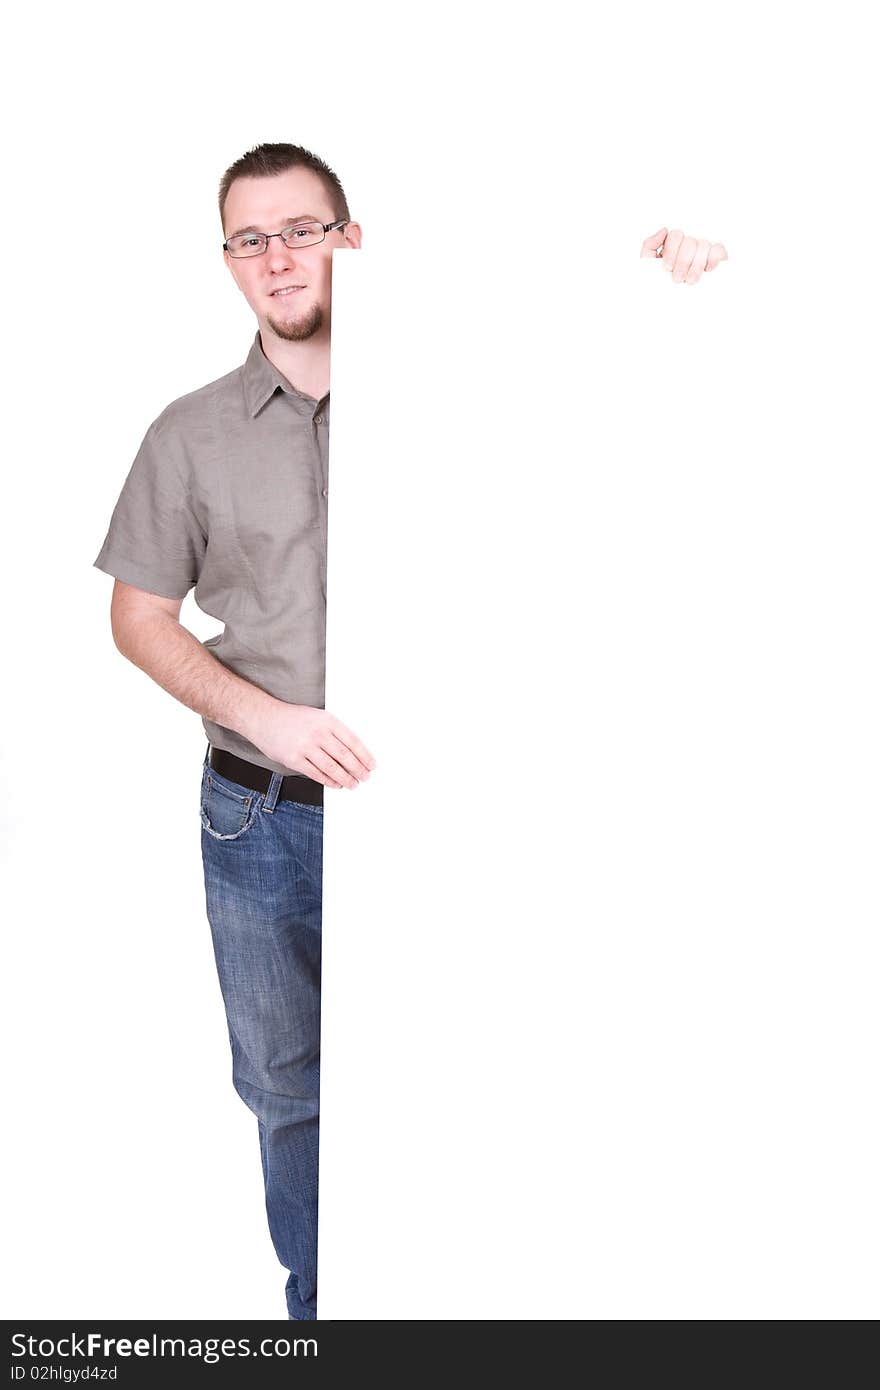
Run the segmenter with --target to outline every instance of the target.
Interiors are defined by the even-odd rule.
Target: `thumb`
[[[641,247],[640,257],[656,257],[657,250],[664,241],[669,228],[662,227],[659,231],[645,239]]]

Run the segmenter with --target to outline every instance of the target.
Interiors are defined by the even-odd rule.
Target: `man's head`
[[[220,185],[219,204],[225,242],[249,232],[278,233],[299,222],[327,224],[342,221],[343,227],[327,232],[318,244],[287,245],[279,235],[270,236],[266,249],[259,255],[233,256],[225,249],[223,255],[234,279],[256,315],[262,331],[290,341],[301,341],[330,331],[332,251],[335,246],[360,247],[361,227],[350,219],[346,198],[338,177],[321,159],[298,145],[262,144],[249,151],[226,170]],[[290,293],[278,295],[279,289],[296,286]]]

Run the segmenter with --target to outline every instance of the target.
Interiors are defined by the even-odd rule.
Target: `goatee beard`
[[[300,318],[293,317],[288,320],[277,320],[267,315],[267,322],[269,326],[278,337],[288,341],[303,341],[318,333],[324,325],[324,318],[321,306],[315,303]]]

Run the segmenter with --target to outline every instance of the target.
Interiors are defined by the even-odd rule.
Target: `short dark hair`
[[[333,212],[333,220],[351,221],[345,193],[339,178],[326,162],[302,146],[286,143],[263,143],[249,150],[228,168],[222,178],[219,190],[219,207],[222,226],[225,234],[224,212],[228,192],[233,181],[242,177],[264,177],[282,173],[294,168],[303,167],[312,170],[320,179],[328,196]]]

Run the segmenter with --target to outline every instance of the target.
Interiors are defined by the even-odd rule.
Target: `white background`
[[[261,8],[212,4],[125,15],[95,6],[14,21],[5,98],[5,471],[4,974],[6,1317],[284,1317],[283,1282],[265,1222],[255,1121],[236,1096],[204,905],[197,800],[204,744],[200,722],[118,655],[109,633],[110,580],[91,567],[145,425],[170,401],[243,361],[255,324],[222,263],[215,191],[226,165],[260,140],[293,140],[317,151],[341,174],[365,249],[335,256],[328,706],[362,735],[380,762],[371,782],[326,807],[320,1316],[330,1318],[860,1318],[876,1316],[878,699],[874,129],[863,6],[761,6],[736,12],[624,5],[588,23],[563,6]],[[724,242],[731,259],[691,288],[637,257],[642,239],[663,225]],[[180,616],[202,638],[218,628],[187,600]]]

